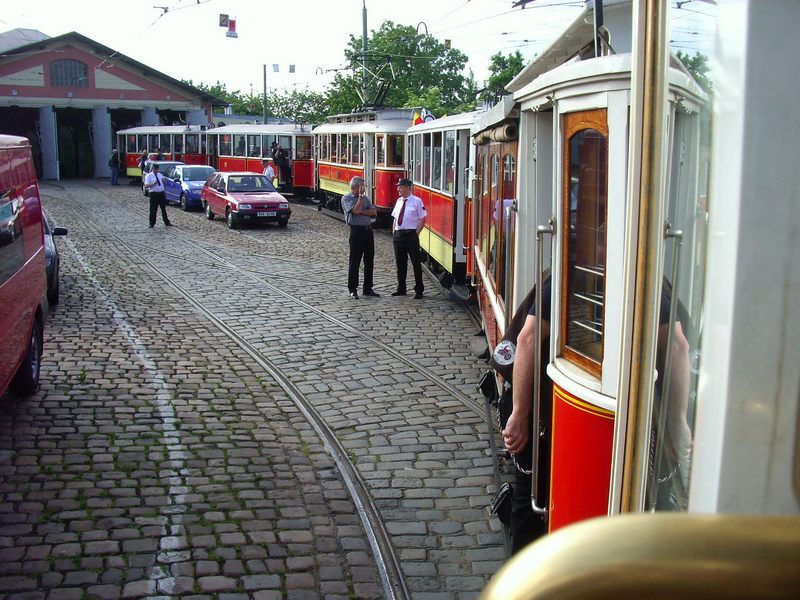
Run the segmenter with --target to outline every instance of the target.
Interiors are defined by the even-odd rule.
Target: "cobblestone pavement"
[[[424,301],[388,297],[395,284],[389,236],[376,235],[376,287],[385,297],[352,301],[346,291],[346,238],[344,224],[297,204],[288,229],[268,228],[233,231],[201,214],[169,209],[174,228],[147,229],[146,201],[137,187],[108,188],[98,181],[42,186],[49,217],[71,231],[62,248],[62,301],[48,319],[41,391],[27,400],[5,397],[0,408],[0,593],[9,598],[366,598],[383,597],[384,590],[369,540],[341,474],[309,422],[281,387],[246,351],[179,292],[178,287],[280,369],[331,428],[364,481],[386,527],[412,598],[474,598],[504,558],[501,532],[486,510],[493,487],[491,462],[474,385],[483,364],[468,354],[468,342],[475,328],[467,314],[430,285]]]

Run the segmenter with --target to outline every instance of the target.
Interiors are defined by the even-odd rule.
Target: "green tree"
[[[491,56],[489,69],[490,75],[486,82],[486,91],[484,97],[489,100],[497,100],[507,93],[504,87],[525,67],[525,61],[519,49],[507,55],[499,52]]]
[[[677,58],[681,61],[701,88],[708,93],[712,92],[713,86],[711,80],[708,76],[710,69],[708,56],[701,53],[697,52],[692,56],[679,50],[676,54]]]
[[[463,74],[467,61],[467,56],[459,50],[448,47],[431,35],[418,33],[414,27],[385,21],[378,30],[373,30],[368,45],[367,63],[371,72],[392,81],[383,104],[391,106],[407,106],[410,100],[425,94],[434,87],[438,89],[441,109],[451,111],[475,99],[468,96],[475,90],[470,85],[469,78]],[[353,69],[351,74],[338,73],[328,90],[328,102],[332,113],[347,112],[363,104],[355,91],[361,86],[361,39],[351,35],[344,56]],[[374,97],[377,82],[372,82],[370,95]]]
[[[298,123],[315,124],[323,122],[328,114],[328,104],[326,95],[306,88],[299,90],[295,89],[271,90],[268,94],[267,106],[269,115],[287,117]]]

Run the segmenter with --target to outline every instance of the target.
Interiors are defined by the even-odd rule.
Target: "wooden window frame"
[[[603,307],[603,324],[601,360],[599,362],[567,346],[568,315],[569,243],[571,177],[570,172],[571,163],[570,158],[569,143],[572,136],[583,130],[594,129],[606,137],[605,211],[606,235],[605,245],[607,249],[608,237],[608,197],[609,147],[608,140],[609,134],[607,108],[567,113],[562,116],[562,186],[561,195],[562,205],[560,230],[562,241],[560,305],[561,309],[560,326],[559,355],[599,379],[602,377],[602,362],[605,355],[605,344],[606,306]],[[604,279],[604,297],[607,284]]]

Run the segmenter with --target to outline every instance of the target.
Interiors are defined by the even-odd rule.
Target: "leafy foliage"
[[[701,88],[705,91],[711,93],[713,86],[712,82],[708,75],[710,69],[708,56],[699,52],[697,52],[692,56],[679,50],[676,55],[681,61]]]
[[[507,55],[499,52],[491,56],[489,69],[490,75],[486,83],[486,89],[484,97],[487,99],[496,101],[506,94],[505,87],[525,66],[525,60],[520,52],[517,50]]]

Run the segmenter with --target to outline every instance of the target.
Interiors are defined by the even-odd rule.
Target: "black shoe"
[[[414,296],[414,299],[419,300],[419,299],[423,299],[423,293],[421,292],[416,292]]]
[[[166,224],[165,222],[165,226],[172,226],[172,223],[171,222],[167,222]]]
[[[350,298],[353,299],[359,299],[358,293],[356,292],[351,292],[350,294]]]
[[[372,289],[368,289],[363,291],[363,296],[374,297],[380,297],[380,294],[379,294]]]
[[[390,295],[394,297],[400,296],[404,296],[408,294],[406,293],[408,292],[404,291],[397,290]]]
[[[149,224],[149,228],[154,228],[154,225],[151,224],[150,226]]]

